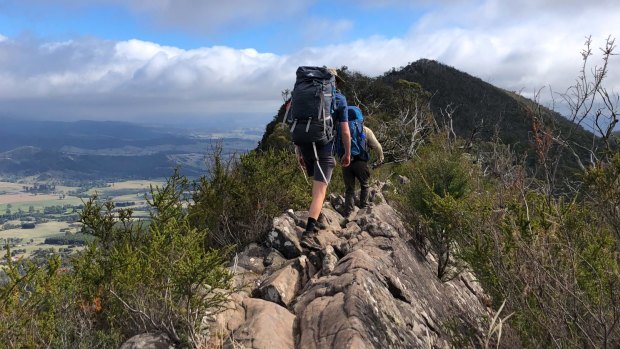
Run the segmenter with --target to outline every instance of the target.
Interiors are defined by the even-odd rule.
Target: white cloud
[[[425,56],[437,59],[505,88],[530,93],[548,84],[557,90],[563,90],[574,82],[580,66],[580,52],[586,37],[592,35],[596,48],[602,45],[608,36],[620,32],[620,4],[602,0],[586,4],[575,1],[562,2],[549,0],[540,2],[526,1],[511,6],[497,0],[491,0],[467,12],[457,7],[445,8],[444,11],[432,13],[412,28],[409,36],[419,48],[418,52]],[[620,90],[620,81],[612,76],[608,81],[616,90]],[[441,23],[454,23],[457,29],[441,28]],[[620,63],[615,56],[612,60],[612,69]]]
[[[580,67],[580,51],[586,36],[593,35],[595,49],[603,44],[608,35],[620,33],[620,4],[605,0],[590,2],[587,7],[575,0],[563,1],[555,0],[518,2],[521,7],[490,0],[465,10],[461,5],[454,4],[426,14],[405,36],[390,38],[375,36],[343,44],[308,47],[293,53],[283,55],[217,46],[188,50],[137,40],[116,42],[92,39],[45,43],[28,40],[18,42],[0,37],[0,101],[6,114],[79,118],[124,119],[190,117],[198,118],[216,115],[249,113],[263,115],[265,123],[275,113],[281,101],[280,91],[293,86],[295,69],[300,65],[346,66],[369,75],[379,75],[393,67],[403,66],[420,58],[435,59],[509,90],[516,90],[528,95],[549,84],[557,91],[562,91],[573,83]],[[161,11],[173,5],[171,1],[134,1],[129,3],[138,11]],[[610,60],[611,72],[608,78],[608,87],[620,92],[620,59],[616,56]],[[190,1],[179,2],[180,13],[189,9]],[[344,31],[351,29],[351,22],[342,21],[339,27]]]
[[[52,5],[50,0],[5,0],[0,2],[0,13],[5,9],[24,9],[28,12],[36,12],[42,17],[49,8],[62,7],[66,10],[78,9],[78,10],[98,5],[111,5],[125,7],[137,15],[143,20],[164,27],[170,27],[197,33],[211,33],[238,27],[244,27],[273,20],[283,20],[303,12],[314,0],[289,0],[285,1],[275,0],[248,1],[244,0],[228,0],[224,1],[214,0],[56,0]]]
[[[138,119],[146,116],[155,115],[161,118],[182,117],[198,117],[228,113],[242,113],[264,114],[266,119],[276,111],[280,97],[280,90],[289,85],[292,68],[282,68],[286,63],[286,58],[267,53],[260,53],[253,49],[239,50],[226,47],[215,47],[186,50],[135,40],[119,42],[84,40],[77,40],[60,43],[10,43],[0,42],[0,100],[5,114],[44,117],[126,119]]]

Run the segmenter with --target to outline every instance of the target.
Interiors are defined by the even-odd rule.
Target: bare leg
[[[324,182],[314,180],[312,188],[312,201],[309,210],[309,216],[317,220],[320,214],[326,194],[328,185]]]
[[[309,216],[305,231],[301,241],[300,242],[301,246],[308,249],[318,250],[322,249],[321,245],[315,240],[316,226],[318,218],[321,212],[322,206],[326,195],[327,187],[327,183],[318,181],[313,181],[312,192],[312,201],[309,210]]]

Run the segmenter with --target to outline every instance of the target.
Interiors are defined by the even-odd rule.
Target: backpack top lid
[[[327,68],[322,67],[304,66],[299,66],[296,72],[296,76],[297,80],[303,80],[307,79],[316,80],[314,79],[323,80],[334,80],[335,82],[335,77],[329,72]]]
[[[363,115],[360,108],[356,106],[349,106],[348,105],[347,110],[348,121],[363,121]]]

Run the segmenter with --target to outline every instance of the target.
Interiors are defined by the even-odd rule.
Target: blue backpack
[[[359,107],[355,106],[348,106],[347,109],[348,123],[351,136],[351,157],[364,161],[368,161],[369,158],[367,141],[365,131],[364,133],[363,115]],[[336,137],[336,152],[340,158],[344,155],[344,148],[342,144],[342,138],[340,132],[340,127],[335,127],[338,131]]]

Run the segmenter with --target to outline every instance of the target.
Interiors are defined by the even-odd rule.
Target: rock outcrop
[[[250,245],[238,256],[235,268],[242,290],[235,294],[229,309],[210,318],[211,344],[215,347],[268,349],[281,348],[336,349],[353,348],[445,348],[457,346],[456,340],[466,338],[468,343],[477,343],[487,335],[489,323],[494,314],[487,306],[488,298],[470,273],[464,272],[452,281],[442,282],[436,277],[436,264],[431,255],[423,255],[408,242],[408,234],[396,211],[380,198],[374,201],[380,203],[358,211],[346,220],[333,207],[339,208],[342,198],[332,196],[333,205],[327,202],[323,210],[325,229],[319,230],[318,239],[322,247],[321,251],[305,251],[299,244],[307,213],[289,211],[274,219],[272,229],[264,246]],[[381,195],[380,190],[374,190],[375,197]]]
[[[119,349],[174,349],[174,347],[169,339],[166,335],[162,334],[145,333],[143,334],[135,335],[125,342]]]

